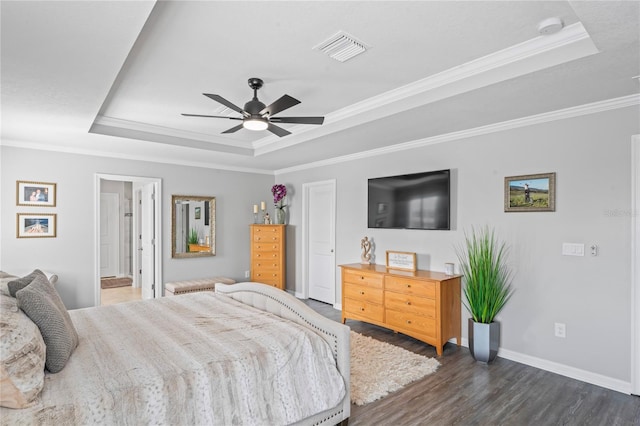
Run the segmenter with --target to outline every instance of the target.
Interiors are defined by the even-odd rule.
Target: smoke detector
[[[564,27],[564,23],[560,18],[556,17],[552,17],[544,20],[539,23],[537,28],[539,33],[544,36],[545,35],[549,35],[554,34],[560,31]]]

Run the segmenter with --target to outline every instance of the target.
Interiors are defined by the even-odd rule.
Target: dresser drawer
[[[378,304],[366,302],[366,301],[350,299],[345,297],[343,309],[348,313],[356,317],[363,317],[374,321],[381,322],[383,321],[383,317],[384,311],[383,306]]]
[[[385,293],[385,307],[393,310],[415,314],[425,316],[432,318],[436,318],[436,304],[434,299],[408,294],[404,294],[387,291]]]
[[[436,336],[436,323],[435,319],[419,315],[417,315],[407,312],[401,312],[389,309],[386,309],[385,313],[386,315],[386,323],[392,327],[401,330],[402,329],[435,338]]]
[[[277,271],[256,271],[251,274],[251,280],[257,282],[269,284],[278,282],[279,283],[281,279],[281,274]]]
[[[282,264],[280,260],[277,257],[272,260],[268,259],[253,260],[251,266],[252,270],[276,270],[280,268]]]
[[[374,288],[382,288],[383,276],[379,274],[366,272],[362,271],[355,271],[344,269],[343,272],[343,281],[346,283],[352,283],[356,284],[365,285]]]
[[[436,293],[436,285],[434,282],[426,281],[420,281],[401,277],[387,276],[385,279],[385,290],[390,291],[435,299]]]
[[[280,261],[280,257],[281,257],[279,252],[269,251],[253,251],[252,256],[252,261],[263,260],[268,260],[273,261],[277,260]]]
[[[383,293],[381,288],[371,287],[349,283],[345,283],[343,289],[345,298],[348,298],[356,300],[379,304],[383,304]]]
[[[266,242],[264,243],[253,243],[253,251],[279,251],[281,246],[279,243],[272,243]]]
[[[253,241],[256,242],[281,242],[281,238],[279,234],[271,234],[273,233],[265,234],[261,234],[257,232],[253,234]]]

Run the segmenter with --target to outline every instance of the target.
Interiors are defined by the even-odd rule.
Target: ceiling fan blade
[[[196,117],[215,118],[219,118],[235,120],[242,120],[242,118],[233,117],[223,116],[210,115],[192,114],[183,113],[180,115],[191,117]]]
[[[260,111],[259,114],[263,116],[267,114],[271,117],[279,112],[283,111],[296,105],[300,103],[300,101],[290,96],[285,94],[277,100],[271,104]]]
[[[274,123],[269,123],[269,125],[267,129],[268,130],[273,133],[280,137],[282,137],[290,134],[292,133],[280,127],[273,124]]]
[[[242,109],[224,98],[220,96],[215,94],[211,94],[203,93],[203,95],[204,95],[217,102],[218,102],[231,109],[242,114],[243,116],[247,116],[248,114]]]
[[[308,124],[312,124],[321,125],[324,121],[324,117],[272,117],[269,121],[276,123],[289,123]]]
[[[229,133],[233,133],[243,128],[243,124],[240,124],[227,130],[221,133],[224,133],[222,134]]]

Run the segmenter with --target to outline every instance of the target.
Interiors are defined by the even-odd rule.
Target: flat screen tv
[[[450,170],[434,171],[386,177],[372,178],[368,180],[368,228],[450,230]]]

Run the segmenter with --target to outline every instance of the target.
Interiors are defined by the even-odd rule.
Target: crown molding
[[[389,146],[305,164],[277,170],[275,171],[276,175],[331,165],[413,149],[435,144],[473,137],[555,121],[561,120],[640,105],[640,94],[626,96],[582,105],[511,120],[478,127],[461,131],[454,132]]]
[[[97,126],[103,126],[115,128],[126,131],[137,132],[173,137],[175,138],[200,142],[205,142],[218,145],[225,145],[235,148],[242,148],[252,150],[254,149],[254,143],[245,141],[234,140],[202,133],[183,130],[128,120],[106,116],[98,115],[94,121],[92,127]],[[135,135],[131,138],[135,139]],[[101,134],[101,132],[94,132]]]
[[[97,157],[148,162],[162,164],[176,165],[237,172],[261,174],[273,176],[275,171],[269,170],[243,167],[231,166],[226,164],[206,162],[169,159],[166,157],[155,156],[147,154],[141,155],[118,153],[104,151],[83,149],[47,144],[43,144],[4,139],[0,144],[2,146],[53,152],[92,156]]]
[[[417,81],[370,98],[329,114],[325,116],[325,125],[310,132],[295,133],[282,141],[269,137],[258,140],[254,143],[256,157],[268,153],[362,124],[471,91],[507,80],[594,54],[599,52],[583,25],[577,22],[552,35],[537,37],[492,53]]]

